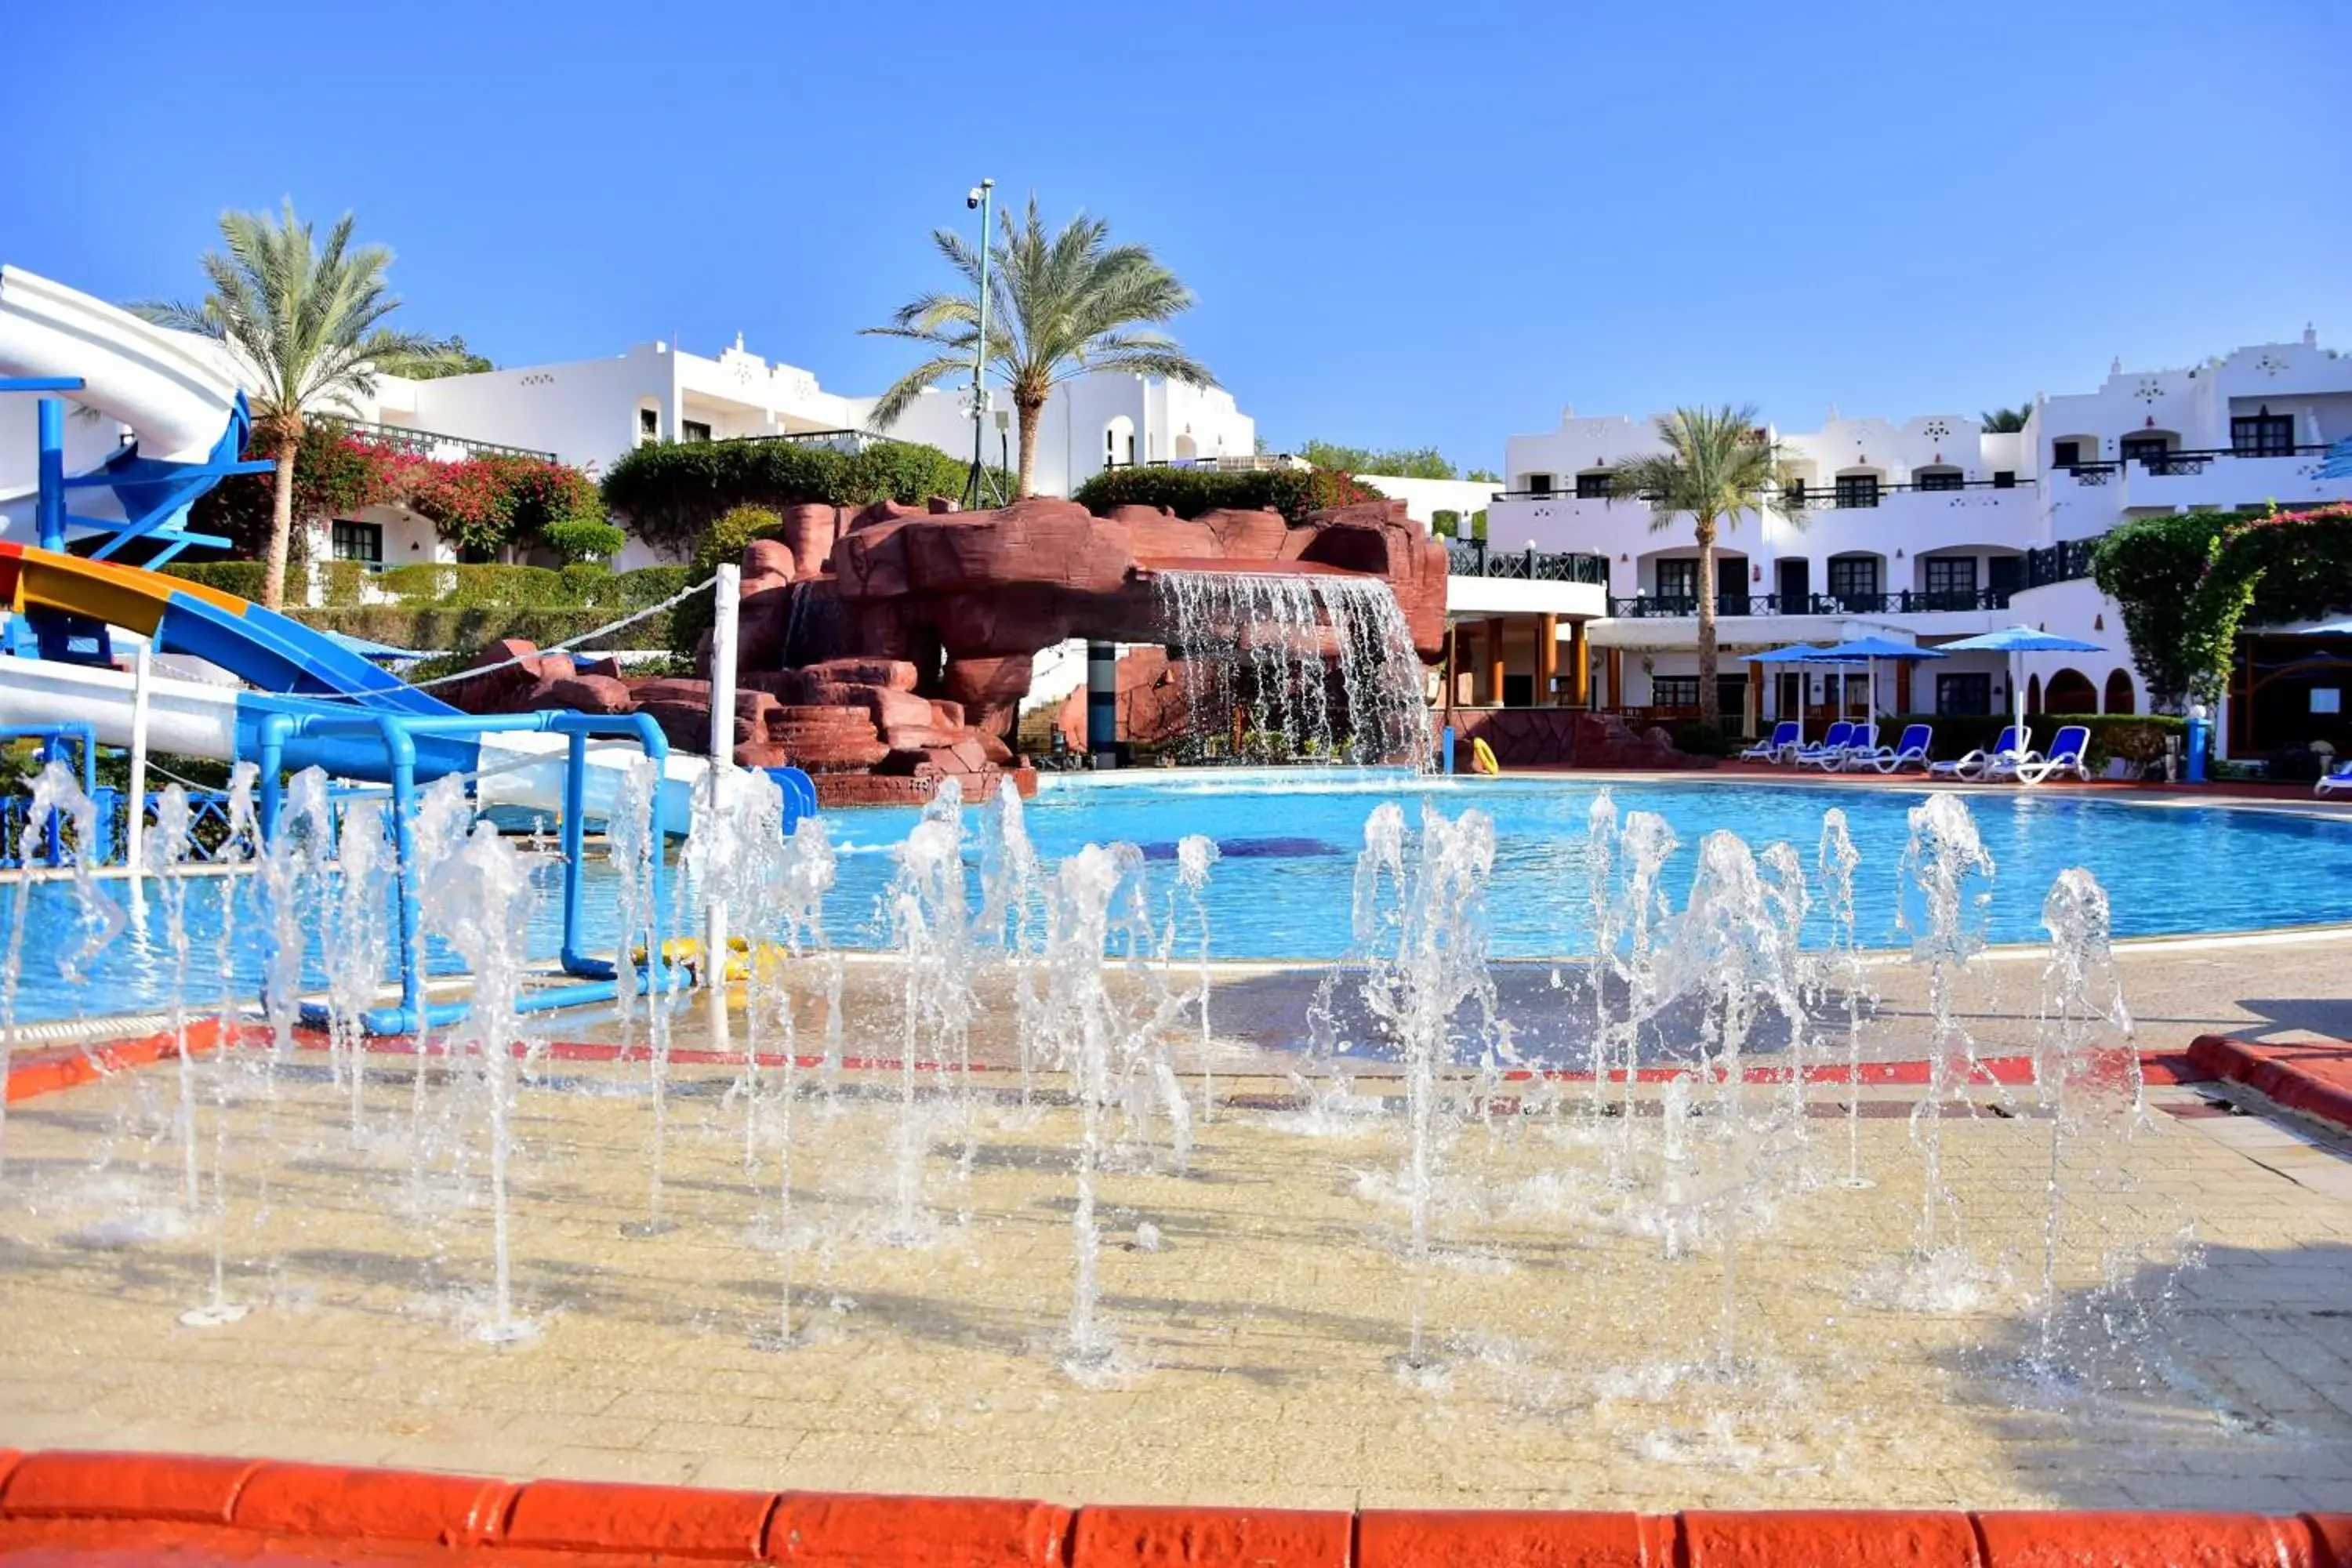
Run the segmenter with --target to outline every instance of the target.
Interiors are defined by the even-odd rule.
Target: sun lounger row
[[[1739,753],[1741,759],[1799,766],[1815,766],[1830,772],[1872,770],[1889,774],[1913,766],[1935,777],[1979,782],[2012,782],[2036,785],[2053,776],[2068,775],[2088,781],[2089,728],[2076,724],[2062,727],[2048,753],[2031,749],[2031,731],[2006,726],[1991,748],[1973,751],[1956,760],[1930,763],[1933,727],[1924,724],[1906,725],[1898,744],[1881,745],[1876,724],[1839,721],[1815,743],[1803,742],[1796,721],[1781,721],[1767,739]],[[2323,780],[2323,794],[2329,787],[2352,788],[2352,769],[2347,769],[2335,786]]]

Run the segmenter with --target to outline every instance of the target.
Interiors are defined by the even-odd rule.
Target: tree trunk
[[[1704,515],[1696,521],[1696,536],[1699,550],[1696,644],[1697,656],[1699,722],[1713,729],[1720,727],[1717,612],[1716,520]]]
[[[1027,499],[1033,492],[1037,436],[1045,403],[1044,397],[1033,399],[1016,395],[1015,400],[1019,437],[1019,459],[1015,499]]]
[[[300,437],[299,426],[281,432],[275,461],[272,525],[268,551],[264,584],[264,606],[273,611],[281,610],[284,599],[284,583],[289,558],[295,482],[295,469]]]

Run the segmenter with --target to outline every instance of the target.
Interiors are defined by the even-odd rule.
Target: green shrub
[[[298,610],[294,616],[310,626],[419,651],[450,651],[470,655],[490,641],[508,637],[524,637],[543,648],[595,629],[616,616],[608,611],[574,608],[522,607],[485,605],[461,608],[378,605]],[[664,647],[673,640],[667,614],[657,615],[586,645],[586,654],[614,648]]]
[[[745,549],[754,541],[779,537],[783,522],[775,511],[761,507],[746,505],[733,508],[716,520],[698,542],[691,563],[696,578],[709,574],[719,565],[740,562]]]
[[[563,574],[550,568],[489,563],[446,564],[424,563],[392,567],[379,575],[378,587],[420,607],[459,609],[479,606],[557,607],[569,604]]]
[[[937,448],[918,443],[876,440],[856,454],[794,441],[738,440],[643,445],[615,460],[604,479],[603,497],[611,511],[625,518],[635,535],[663,549],[693,551],[714,522],[734,507],[751,506],[772,509],[807,503],[856,507],[885,499],[917,506],[937,494],[957,497],[964,491],[968,465]]]
[[[1275,510],[1295,526],[1322,509],[1381,499],[1380,491],[1345,473],[1324,469],[1276,469],[1224,471],[1206,468],[1129,467],[1107,470],[1084,483],[1072,498],[1101,516],[1124,504],[1162,507],[1182,519],[1222,509]]]
[[[541,539],[570,568],[593,563],[600,565],[619,553],[627,544],[627,534],[618,527],[600,520],[576,519],[549,523],[539,531]]]
[[[265,563],[258,561],[223,561],[199,563],[175,563],[163,567],[163,574],[250,600],[258,601],[263,595],[267,574]]]
[[[1674,745],[1686,754],[1708,757],[1727,756],[1735,748],[1732,739],[1725,730],[1701,722],[1693,721],[1677,726],[1672,735]]]
[[[613,575],[611,581],[619,595],[619,608],[636,609],[658,603],[677,594],[698,579],[691,567],[684,565],[661,565],[638,568]]]
[[[1432,533],[1437,536],[1449,539],[1459,538],[1461,527],[1461,514],[1456,510],[1440,509],[1432,513]]]

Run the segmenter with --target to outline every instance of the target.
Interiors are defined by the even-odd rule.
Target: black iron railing
[[[2061,542],[2050,547],[2029,549],[2025,553],[2025,587],[2036,587],[2062,582],[2085,579],[2092,575],[2092,560],[2097,540],[2094,538]]]
[[[509,456],[529,458],[552,463],[559,459],[554,452],[476,440],[447,434],[362,421],[346,421],[343,427],[357,439],[406,455],[431,458],[438,447],[456,447],[469,456]]]
[[[878,438],[872,432],[845,428],[806,431],[791,431],[730,437],[725,439],[753,442],[780,442],[792,444],[835,447],[853,451],[862,449],[866,443]]]
[[[1531,548],[1519,551],[1494,551],[1483,541],[1449,543],[1449,574],[1457,576],[1546,582],[1579,583],[1607,586],[1610,563],[1605,556],[1580,553],[1542,552]]]
[[[1719,595],[1716,605],[1717,616],[1838,616],[1941,613],[2008,609],[2012,589],[1986,587],[1969,590],[1904,591],[1889,593],[1790,595],[1765,594]],[[1695,597],[1640,595],[1611,598],[1609,615],[1621,618],[1688,618],[1698,614]]]

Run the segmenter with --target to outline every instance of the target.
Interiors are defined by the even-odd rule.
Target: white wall
[[[1408,517],[1427,526],[1437,510],[1454,510],[1462,519],[1465,538],[1468,537],[1468,521],[1474,513],[1486,509],[1493,495],[1501,487],[1490,481],[1443,480],[1391,475],[1365,474],[1355,476],[1390,499],[1404,501]],[[1507,542],[1515,549],[1525,541],[1515,540]]]

